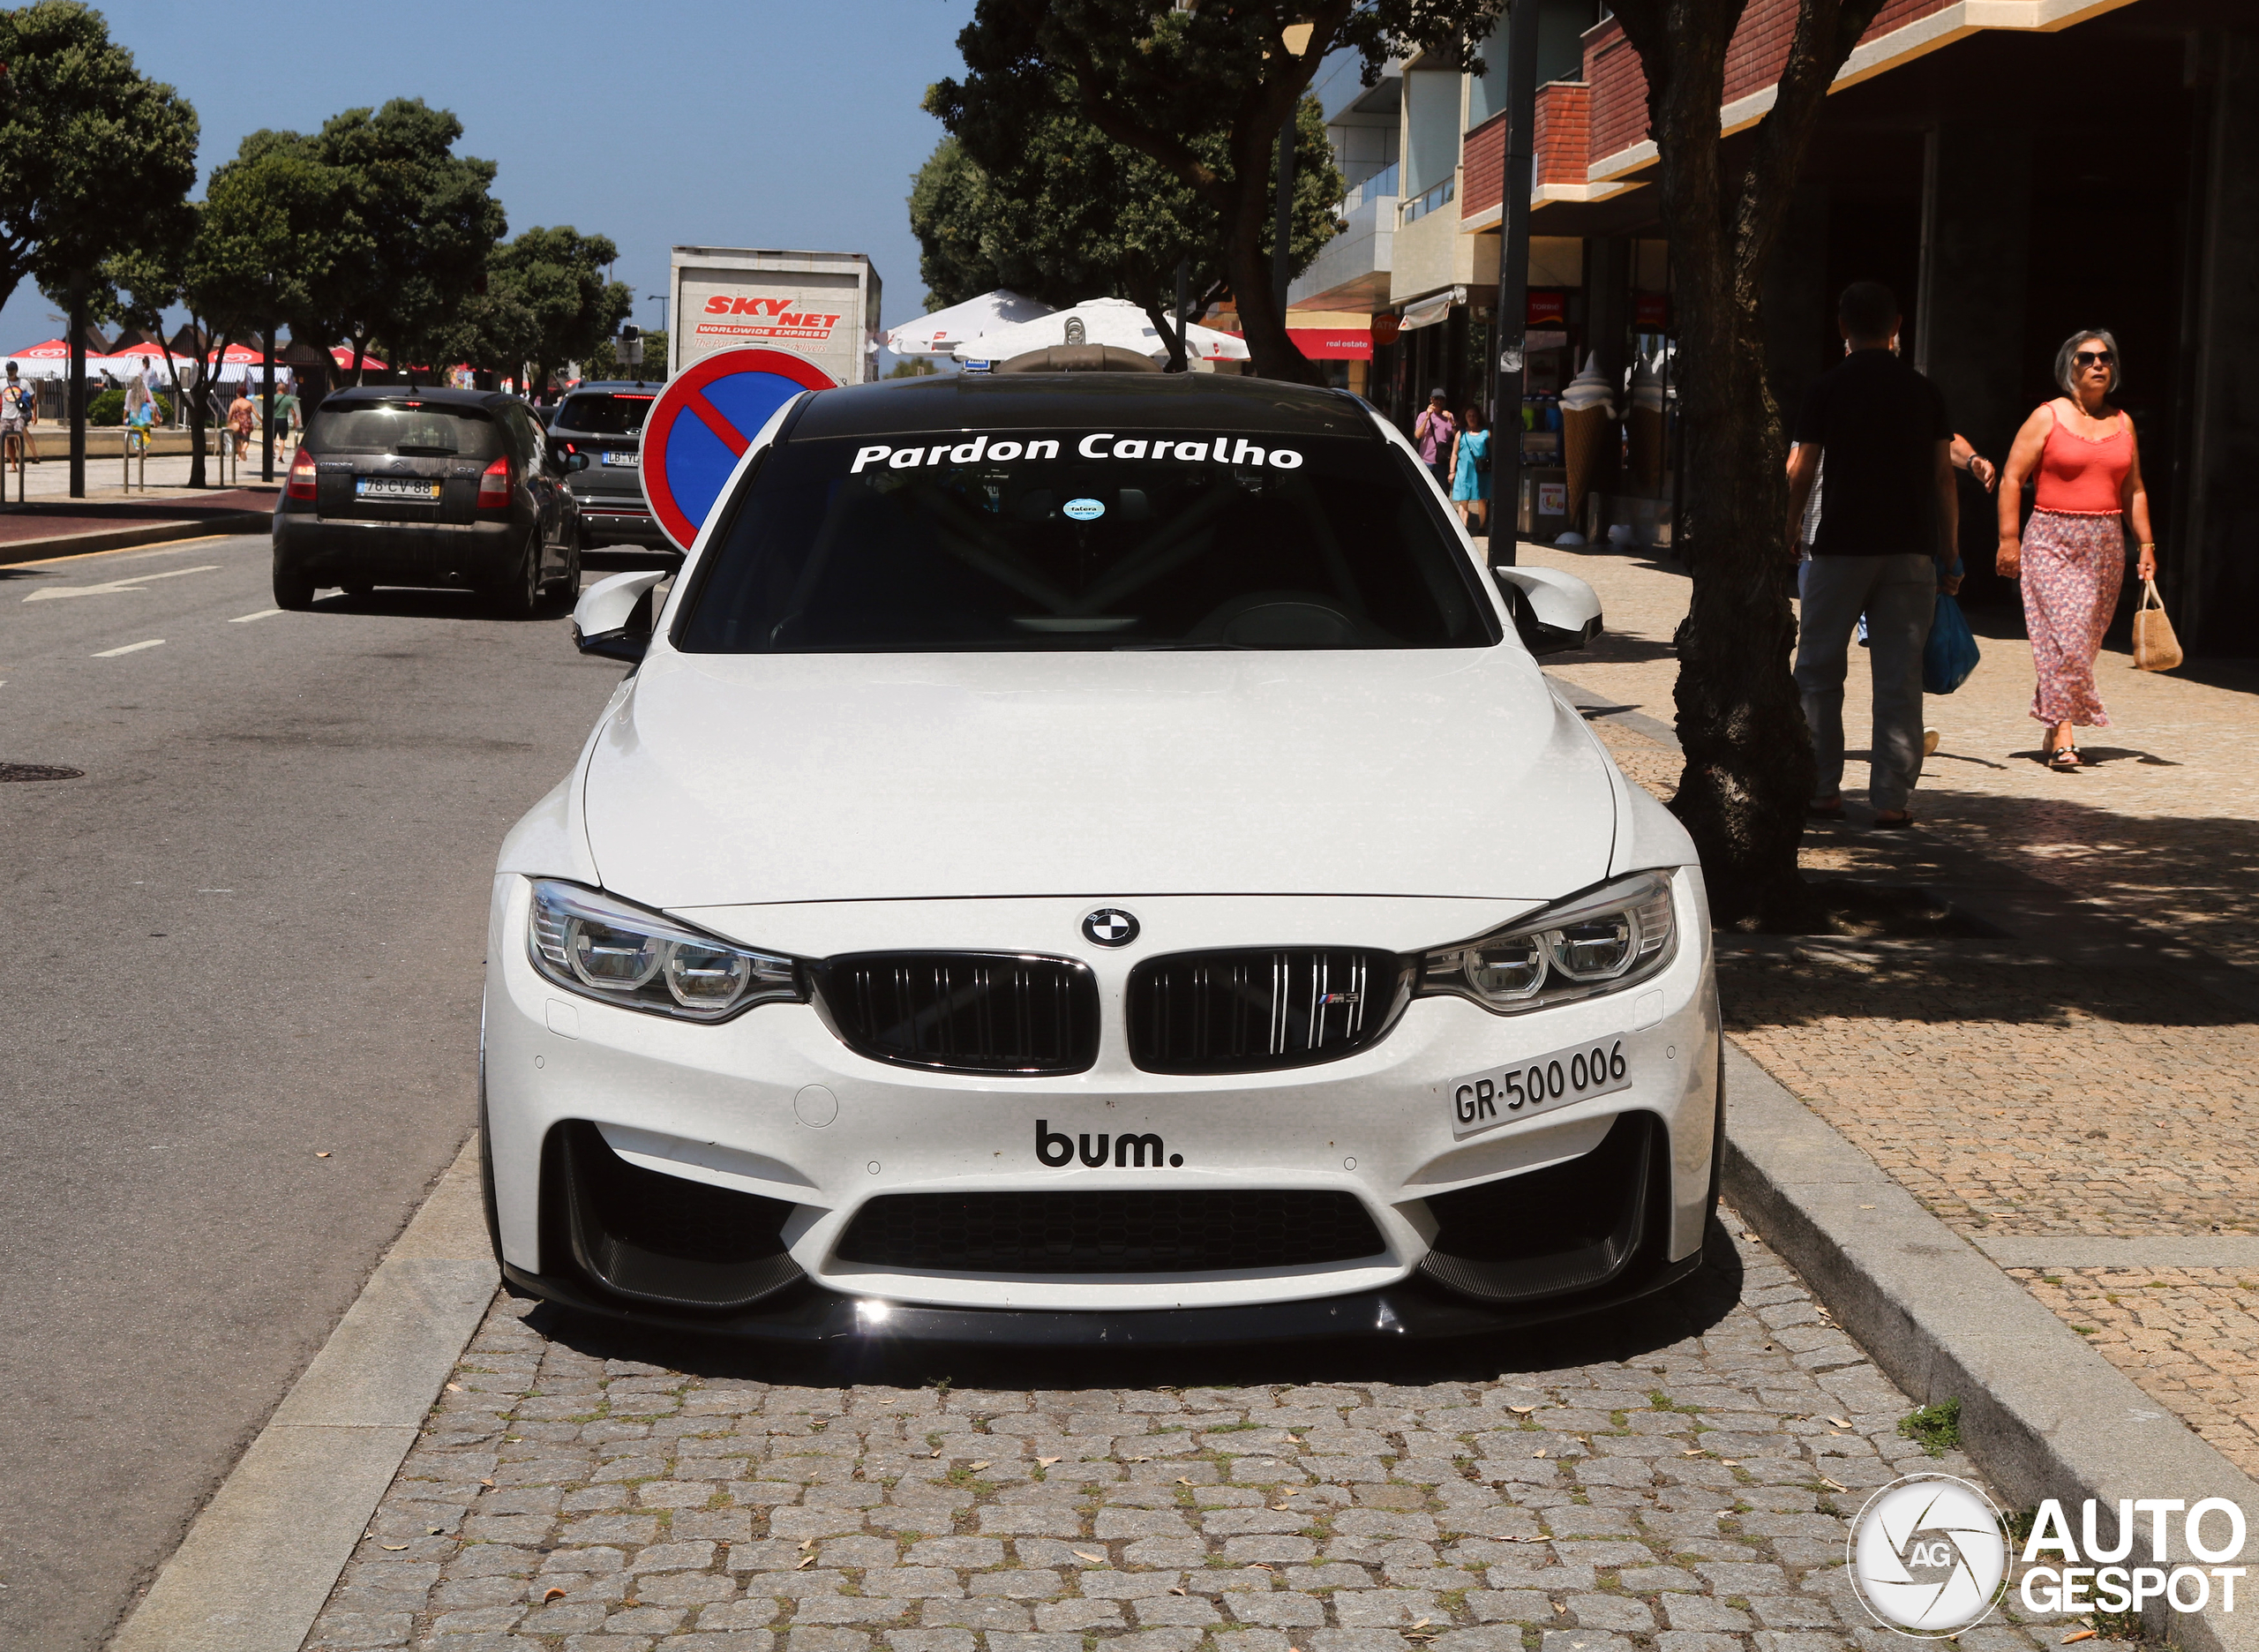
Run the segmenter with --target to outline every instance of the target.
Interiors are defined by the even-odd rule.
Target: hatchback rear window
[[[319,454],[392,454],[411,456],[492,458],[503,453],[503,435],[484,409],[426,403],[419,405],[403,402],[319,409],[308,432],[310,447]]]
[[[625,394],[584,394],[569,396],[562,402],[551,424],[552,430],[600,435],[631,435],[640,432],[656,396]]]
[[[1381,440],[1306,436],[1051,432],[964,433],[943,440],[849,439],[792,441],[766,454],[710,550],[674,639],[684,651],[724,653],[1223,649],[1380,649],[1488,646],[1498,638],[1469,559],[1410,459]]]

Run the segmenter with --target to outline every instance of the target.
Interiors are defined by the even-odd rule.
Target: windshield
[[[308,446],[320,454],[376,454],[486,459],[500,454],[502,448],[499,430],[482,409],[403,402],[359,405],[319,409],[308,433]]]
[[[765,454],[703,562],[674,639],[683,651],[740,653],[1177,649],[1380,649],[1488,646],[1498,637],[1463,552],[1407,458],[1377,439],[1203,434],[1200,439],[1062,432],[964,436],[928,445],[847,439],[791,442]]]
[[[640,432],[655,398],[653,394],[589,394],[571,395],[562,402],[551,424],[553,431],[603,435],[632,435]]]

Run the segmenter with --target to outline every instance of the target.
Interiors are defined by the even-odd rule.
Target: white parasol
[[[949,356],[959,343],[995,329],[1040,318],[1052,312],[1050,305],[1002,288],[963,303],[928,314],[882,334],[881,343],[898,356]]]
[[[1168,347],[1141,307],[1125,299],[1099,298],[1029,321],[988,332],[956,347],[954,353],[959,360],[1003,361],[1022,353],[1073,342],[1121,348],[1157,359],[1167,359]],[[1248,348],[1238,336],[1190,323],[1185,329],[1187,355],[1197,360],[1247,360]],[[1080,322],[1080,339],[1069,338],[1069,324]]]

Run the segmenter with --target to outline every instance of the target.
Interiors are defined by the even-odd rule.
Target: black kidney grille
[[[1231,1073],[1287,1068],[1334,1059],[1374,1042],[1387,1031],[1403,1002],[1407,971],[1395,953],[1359,949],[1268,949],[1178,954],[1149,960],[1133,970],[1129,987],[1127,1017],[1132,1061],[1144,1070],[1177,1074]]]
[[[858,1213],[837,1253],[844,1260],[904,1270],[1036,1274],[1235,1271],[1320,1265],[1379,1255],[1385,1246],[1361,1201],[1347,1192],[1297,1190],[1126,1190],[891,1194],[872,1199]]]
[[[1099,997],[1090,970],[1074,960],[1039,957],[960,953],[873,953],[830,958],[817,972],[817,990],[843,1040],[862,1055],[891,1063],[971,1073],[1043,1075],[1079,1072],[1093,1065],[1098,1047]]]

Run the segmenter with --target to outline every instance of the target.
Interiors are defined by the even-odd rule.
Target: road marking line
[[[150,639],[117,648],[95,653],[90,657],[100,658],[114,657],[165,644],[165,639]]]
[[[196,546],[206,544],[218,540],[256,536],[242,534],[214,534],[175,542],[157,549],[138,546],[117,547],[109,550],[76,553],[12,565],[23,567],[34,567],[52,566],[99,557],[153,557],[173,554]]]
[[[77,587],[43,588],[34,591],[22,599],[26,603],[101,594],[114,594],[138,590],[146,582],[207,571],[218,571],[221,565],[202,565],[198,567],[162,571]]]
[[[229,623],[247,623],[283,612],[280,608],[270,608],[231,619]]]

